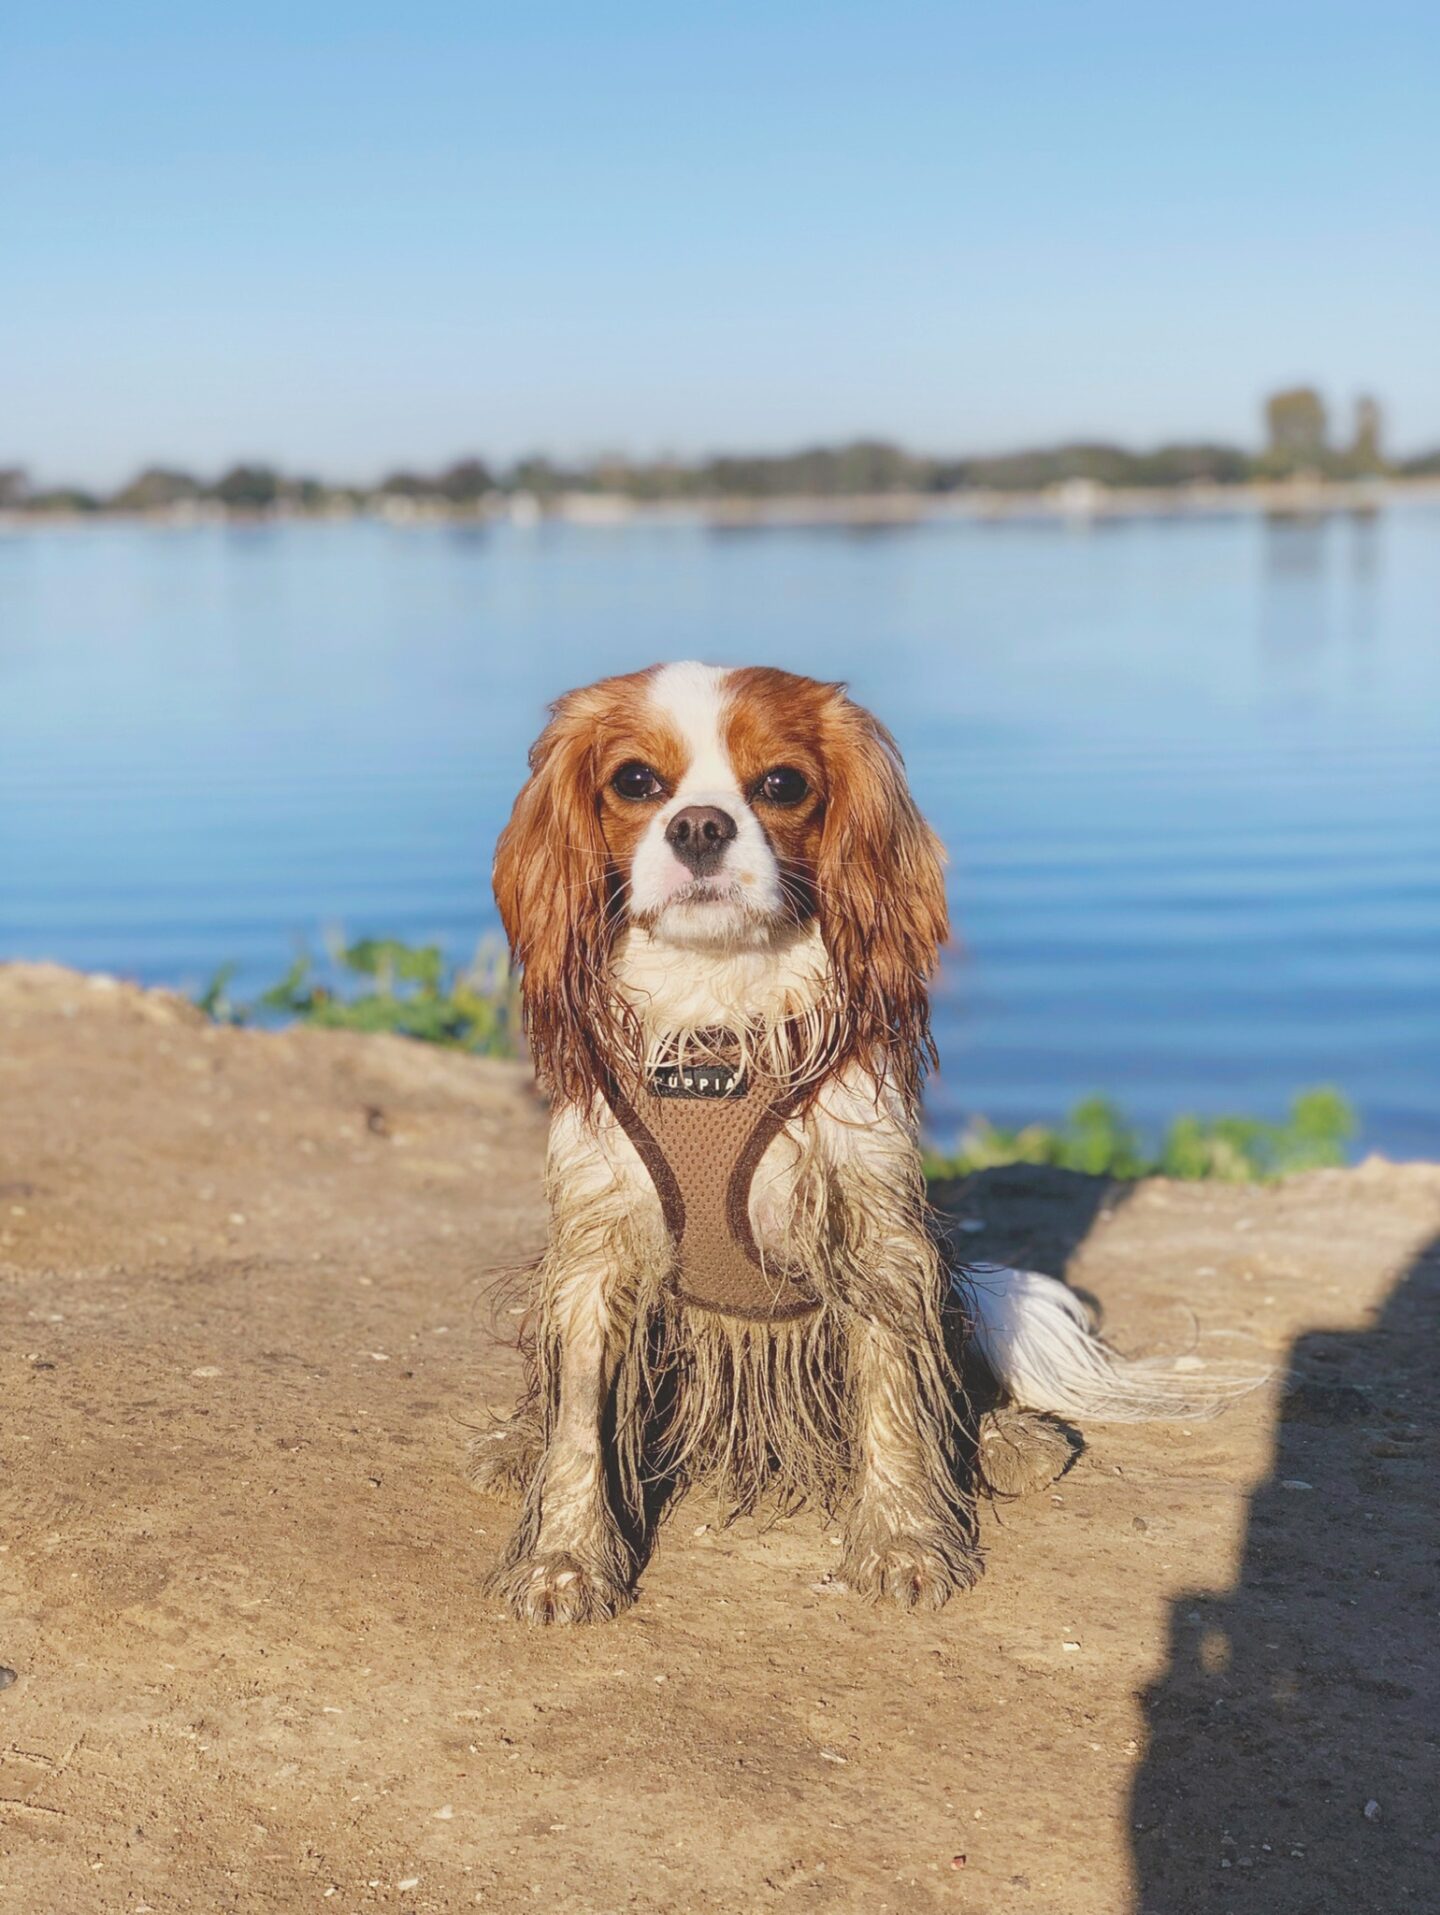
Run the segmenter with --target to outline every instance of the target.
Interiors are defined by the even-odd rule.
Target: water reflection
[[[1288,667],[1323,652],[1330,635],[1327,594],[1327,573],[1333,523],[1330,517],[1273,515],[1262,520],[1262,587],[1260,605],[1260,645],[1269,664]]]

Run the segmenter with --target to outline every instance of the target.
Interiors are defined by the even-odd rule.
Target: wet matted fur
[[[553,1106],[547,1171],[550,1235],[531,1296],[528,1394],[517,1418],[477,1441],[479,1480],[522,1491],[523,1512],[493,1580],[516,1614],[530,1621],[582,1621],[614,1614],[628,1603],[658,1515],[677,1493],[704,1486],[726,1514],[813,1504],[844,1516],[843,1580],[865,1597],[935,1608],[979,1574],[975,1502],[983,1482],[1010,1493],[1060,1473],[1073,1449],[1063,1428],[1023,1414],[978,1417],[961,1384],[977,1362],[1012,1409],[1142,1416],[1179,1403],[1173,1378],[1134,1379],[1094,1338],[1076,1300],[1052,1280],[1014,1271],[957,1279],[944,1255],[926,1202],[917,1134],[921,1077],[932,1057],[927,984],[948,934],[941,848],[912,801],[895,741],[839,687],[764,668],[731,671],[687,663],[605,681],[557,701],[496,854],[495,889],[521,980],[530,1051]],[[655,1180],[605,1092],[607,1084],[641,1082],[658,1063],[679,1067],[717,1033],[783,1119],[753,1166],[741,1234],[768,1271],[792,1273],[818,1307],[802,1318],[758,1322],[682,1300],[674,1286],[678,1251]]]
[[[662,1510],[678,1495],[700,1487],[713,1498],[722,1520],[765,1508],[780,1514],[807,1505],[844,1516],[845,1548],[838,1576],[863,1594],[903,1605],[937,1606],[979,1574],[975,1500],[982,1486],[1010,1495],[1060,1474],[1074,1450],[1062,1431],[1038,1418],[978,1416],[960,1382],[969,1321],[926,1200],[912,1120],[901,1099],[828,1086],[771,1146],[760,1201],[770,1200],[775,1261],[808,1272],[820,1306],[795,1322],[751,1322],[686,1305],[672,1291],[673,1248],[660,1199],[621,1128],[596,1107],[556,1119],[548,1183],[551,1237],[533,1282],[533,1319],[524,1344],[530,1384],[515,1417],[476,1438],[475,1473],[484,1487],[520,1490],[524,1508],[492,1583],[520,1613],[533,1620],[590,1620],[625,1607]],[[599,1340],[598,1372],[607,1379],[594,1442],[569,1465],[574,1537],[561,1551],[545,1545],[556,1496],[554,1457],[566,1454],[565,1364],[587,1315]]]

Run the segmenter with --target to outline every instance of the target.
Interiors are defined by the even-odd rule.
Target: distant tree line
[[[339,512],[386,508],[477,512],[522,494],[543,506],[567,494],[614,496],[647,503],[904,494],[948,495],[970,491],[1033,492],[1078,480],[1114,488],[1163,488],[1233,484],[1307,476],[1337,481],[1384,476],[1440,476],[1440,451],[1396,463],[1385,458],[1380,405],[1368,396],[1357,401],[1351,432],[1342,444],[1333,441],[1324,398],[1311,386],[1272,393],[1265,403],[1266,444],[1259,453],[1217,442],[1178,442],[1142,452],[1101,441],[1079,441],[1032,450],[957,458],[916,454],[877,439],[779,454],[723,454],[697,460],[604,458],[566,465],[537,454],[494,468],[478,457],[463,458],[434,473],[396,470],[371,487],[286,475],[271,465],[241,462],[211,481],[177,469],[152,465],[109,494],[73,487],[33,488],[22,467],[0,467],[0,511],[40,513],[172,513],[208,509],[236,515]]]

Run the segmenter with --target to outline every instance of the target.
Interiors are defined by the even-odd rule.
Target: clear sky
[[[152,458],[208,470],[243,454],[359,479],[456,455],[771,447],[866,432],[938,451],[981,451],[1070,435],[1256,437],[1258,398],[1276,383],[1313,379],[1342,410],[1362,388],[1380,393],[1400,449],[1440,444],[1440,5],[1216,0],[984,0],[728,0],[728,4],[490,0],[252,0],[250,5],[54,0],[0,24],[0,460],[21,460],[40,477],[105,482]]]

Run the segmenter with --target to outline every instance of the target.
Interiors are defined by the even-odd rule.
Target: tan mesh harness
[[[717,1314],[763,1322],[780,1322],[808,1315],[820,1307],[813,1286],[802,1273],[765,1265],[753,1235],[748,1214],[751,1183],[762,1156],[800,1101],[793,1093],[767,1094],[769,1088],[743,1074],[722,1042],[713,1052],[707,1045],[703,1061],[659,1065],[623,1089],[614,1079],[606,1086],[606,1100],[643,1160],[659,1195],[675,1254],[668,1284],[677,1301]]]

